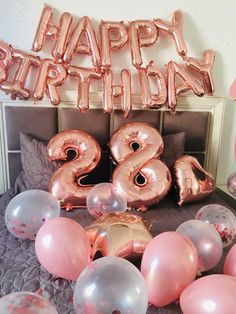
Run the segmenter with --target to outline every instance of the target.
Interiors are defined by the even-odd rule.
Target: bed
[[[116,106],[112,115],[104,114],[101,109],[102,95],[98,93],[90,94],[90,110],[85,113],[80,113],[76,106],[76,95],[72,92],[65,92],[62,96],[62,104],[58,107],[53,107],[46,100],[37,105],[31,102],[22,102],[12,101],[7,98],[3,99],[0,106],[0,134],[1,138],[0,161],[0,191],[3,195],[0,199],[0,292],[1,296],[18,291],[29,291],[34,292],[40,290],[43,296],[49,299],[55,306],[59,314],[74,314],[72,300],[74,283],[64,279],[54,278],[45,270],[41,267],[35,255],[33,241],[15,239],[5,227],[4,216],[5,209],[9,201],[19,192],[19,176],[22,172],[20,132],[36,138],[41,141],[46,142],[59,131],[69,129],[79,129],[89,133],[97,139],[102,149],[102,160],[97,170],[90,177],[88,182],[95,183],[109,181],[112,169],[107,144],[110,136],[119,126],[132,121],[147,122],[159,130],[162,135],[176,134],[180,132],[185,132],[185,146],[184,153],[195,156],[204,168],[217,178],[217,165],[219,154],[225,99],[218,97],[199,98],[188,96],[179,98],[176,116],[172,116],[166,109],[156,111],[141,110],[141,100],[139,95],[133,95],[133,110],[128,119],[123,119],[123,114],[119,109],[119,99],[116,100]],[[235,210],[224,202],[219,196],[214,193],[209,197],[202,201],[178,207],[174,195],[169,195],[155,207],[144,213],[133,211],[134,213],[147,219],[152,223],[151,232],[153,236],[165,231],[174,230],[183,222],[194,218],[197,211],[204,205],[215,203],[225,205],[236,214]],[[86,209],[77,209],[70,212],[61,211],[61,215],[75,219],[84,227],[91,223],[93,219],[88,213]],[[173,303],[164,308],[149,307],[147,314],[158,313],[181,313],[178,303]],[[229,246],[225,251],[220,263],[208,273],[221,273],[225,255],[230,248]],[[136,261],[136,265],[139,266],[140,261]]]

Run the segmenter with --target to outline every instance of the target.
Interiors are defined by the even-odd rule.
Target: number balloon
[[[49,191],[62,202],[62,206],[68,210],[72,209],[74,207],[82,206],[86,205],[87,194],[93,186],[81,185],[80,180],[94,169],[100,161],[101,154],[100,147],[96,140],[91,136],[79,130],[67,130],[61,132],[53,137],[48,144],[47,148],[47,152],[50,160],[66,160],[68,155],[68,151],[71,150],[75,151],[76,157],[72,160],[62,165],[54,174],[50,182]]]
[[[119,164],[116,168],[113,174],[113,182],[127,197],[128,205],[137,209],[145,211],[150,206],[159,202],[169,191],[171,184],[171,175],[169,170],[164,163],[157,159],[161,154],[163,150],[163,141],[158,131],[150,125],[143,123],[134,122],[121,127],[121,128],[114,133],[110,141],[110,148],[114,161]],[[135,145],[138,145],[138,149],[135,151]]]

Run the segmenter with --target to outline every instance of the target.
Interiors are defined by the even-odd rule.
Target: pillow
[[[16,182],[20,191],[32,189],[39,189],[43,190],[48,191],[49,182],[54,172],[59,168],[62,163],[57,161],[50,162],[47,157],[46,148],[46,143],[38,140],[31,136],[21,133],[20,134],[21,160],[23,170],[17,179]]]
[[[184,155],[185,143],[185,132],[180,132],[180,133],[164,135],[163,134],[164,150],[160,158],[167,166],[167,167],[171,169],[174,165],[175,161],[180,157]]]
[[[50,162],[47,157],[46,148],[47,143],[41,141],[31,136],[21,133],[20,135],[21,159],[23,170],[18,177],[15,183],[15,189],[21,192],[26,190],[33,189],[38,189],[48,191],[48,186],[51,178],[54,172],[61,166],[63,162],[57,161]],[[175,161],[184,154],[185,138],[185,133],[183,132],[181,133],[165,135],[163,137],[164,146],[164,150],[161,156],[161,160],[171,169]]]

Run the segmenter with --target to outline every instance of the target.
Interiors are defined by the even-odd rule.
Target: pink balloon
[[[146,281],[148,289],[149,302],[158,307],[164,306],[178,299],[182,291],[195,279],[198,269],[198,258],[196,249],[190,240],[186,237],[176,232],[166,232],[159,235],[149,242],[145,250],[142,260],[141,267],[141,271]]]
[[[90,262],[90,245],[84,230],[77,222],[71,219],[62,217],[58,217],[47,222],[41,227],[36,237],[35,246],[36,254],[39,261],[47,271],[55,276],[71,280],[76,280],[82,271]]]
[[[230,276],[220,275],[211,275],[199,279],[194,282],[185,289],[181,295],[180,300],[180,305],[182,310],[184,314],[231,314],[235,313],[236,305],[235,290],[236,292],[236,279]]]
[[[234,244],[227,254],[225,259],[224,268],[224,274],[236,277],[236,244]]]

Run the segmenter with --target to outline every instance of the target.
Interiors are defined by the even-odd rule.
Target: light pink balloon
[[[77,222],[71,219],[62,217],[57,217],[59,218],[52,219],[45,223],[40,229],[36,237],[35,244],[36,255],[39,261],[47,271],[55,276],[71,280],[77,280],[77,279],[81,272],[90,262],[90,245],[84,230]]]
[[[224,274],[236,277],[236,244],[234,244],[226,256],[224,266]]]
[[[164,306],[178,299],[182,291],[195,279],[198,269],[198,258],[196,249],[190,240],[186,237],[176,232],[166,232],[159,235],[149,242],[142,258],[141,271],[147,283],[149,302],[158,307]]]
[[[180,300],[180,305],[182,310],[184,314],[231,314],[236,313],[236,300],[235,296],[236,286],[236,280],[234,277],[223,275],[210,275],[199,279],[194,282],[185,289],[181,295]]]

